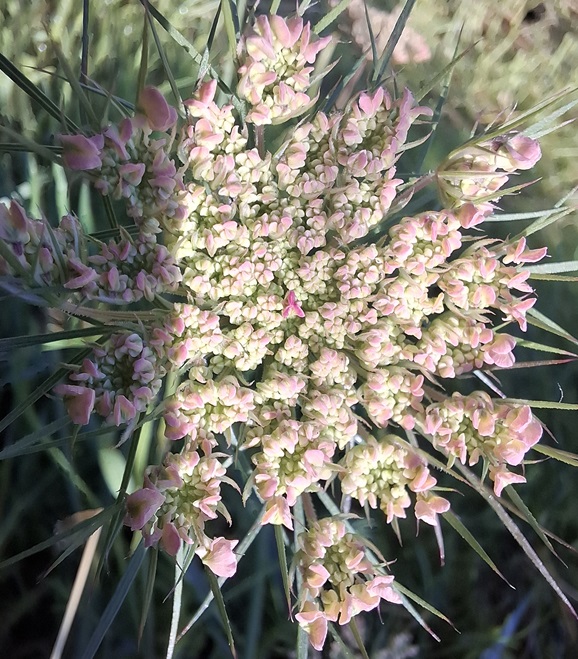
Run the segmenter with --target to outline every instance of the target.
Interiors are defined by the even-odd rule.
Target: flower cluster
[[[430,405],[425,412],[423,430],[432,437],[434,446],[443,450],[448,456],[451,464],[456,458],[463,463],[476,464],[481,457],[489,464],[489,474],[494,483],[495,492],[499,497],[505,485],[525,482],[525,478],[521,475],[509,472],[506,465],[520,465],[526,452],[539,441],[542,435],[542,425],[533,417],[530,407],[526,405],[514,405],[494,399],[484,392],[476,392],[468,396],[456,393],[442,402]]]
[[[315,39],[301,18],[260,17],[240,43],[237,95],[250,104],[245,123],[237,111],[239,104],[216,104],[217,81],[203,82],[186,103],[183,122],[155,88],[141,90],[136,114],[94,135],[61,136],[63,164],[91,177],[101,194],[125,201],[136,237],[126,231],[90,256],[77,221],[69,217],[50,233],[42,222],[29,220],[20,206],[0,207],[0,235],[6,247],[0,259],[1,273],[59,283],[81,310],[131,303],[131,328],[104,338],[58,389],[75,424],[87,424],[93,411],[116,426],[132,421],[155,402],[169,370],[182,381],[159,407],[172,448],[162,465],[148,467],[143,488],[128,496],[126,524],[173,555],[185,541],[216,574],[229,577],[235,570],[234,541],[206,536],[204,523],[221,511],[220,484],[229,481],[221,458],[234,450],[246,451],[253,469],[243,496],[255,491],[265,506],[263,522],[294,527],[293,509],[300,497],[331,484],[363,506],[381,509],[391,524],[413,507],[415,518],[435,526],[449,508],[427,466],[427,453],[401,437],[415,431],[451,461],[485,462],[498,496],[506,484],[525,480],[509,471],[541,437],[541,427],[529,408],[494,400],[484,392],[447,396],[450,380],[473,369],[509,367],[514,363],[515,337],[496,328],[495,317],[526,330],[526,314],[535,301],[523,264],[541,260],[546,250],[530,250],[525,241],[477,241],[468,233],[489,217],[496,192],[516,170],[530,168],[540,155],[538,144],[519,133],[477,142],[454,153],[437,174],[444,207],[386,223],[393,204],[398,212],[409,195],[398,195],[404,183],[396,169],[413,124],[428,120],[432,110],[417,105],[408,89],[395,98],[383,88],[357,95],[343,110],[319,111],[282,133],[273,152],[264,141],[263,125],[283,123],[310,110],[314,99],[307,94],[316,57],[328,39]],[[316,648],[323,644],[328,621],[347,622],[355,613],[376,607],[381,599],[399,601],[389,577],[378,573],[340,521],[321,520],[302,535],[299,563],[305,583],[297,618],[309,632]]]
[[[337,622],[341,625],[347,624],[358,612],[374,610],[383,600],[393,603],[401,603],[401,598],[393,585],[394,577],[380,573],[366,555],[365,548],[359,538],[347,532],[344,522],[336,518],[326,518],[314,523],[308,531],[300,534],[298,539],[299,549],[296,555],[296,563],[304,581],[298,605],[299,610],[295,617],[309,635],[311,644],[320,651],[323,647],[327,633],[328,622]]]
[[[210,538],[205,532],[205,522],[215,519],[219,511],[230,521],[227,511],[221,502],[220,487],[223,482],[237,488],[236,483],[226,476],[226,469],[218,458],[225,456],[211,452],[216,443],[211,433],[200,431],[193,433],[180,454],[169,453],[161,466],[148,468],[145,477],[145,486],[127,497],[125,523],[133,530],[142,530],[146,547],[159,544],[167,553],[175,556],[183,542],[192,547],[203,563],[219,576],[232,576],[236,570],[237,559],[233,551],[238,541],[222,537]]]
[[[166,371],[161,360],[137,333],[120,333],[112,335],[102,346],[96,346],[93,350],[93,359],[84,359],[80,367],[75,369],[70,375],[70,380],[75,384],[59,384],[54,391],[64,397],[68,412],[73,422],[82,425],[87,424],[93,409],[109,422],[118,426],[133,420],[138,413],[145,411],[150,403],[156,400]]]

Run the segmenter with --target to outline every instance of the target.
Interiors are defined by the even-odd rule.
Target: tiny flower
[[[89,170],[102,168],[102,151],[104,147],[104,136],[99,134],[89,138],[82,135],[66,135],[62,134],[58,136],[63,146],[62,158],[65,165],[69,168],[75,170]]]
[[[237,559],[233,551],[239,540],[230,540],[220,537],[209,541],[205,544],[200,545],[196,552],[206,566],[215,574],[220,577],[231,577],[236,573],[237,567]]]
[[[124,519],[124,524],[128,526],[134,531],[142,529],[146,523],[150,520],[160,507],[165,500],[165,496],[154,487],[145,487],[129,495],[126,500],[126,504],[127,512]]]
[[[91,413],[94,408],[95,400],[95,391],[85,386],[65,384],[61,384],[54,388],[55,393],[63,396],[68,413],[74,423],[81,425],[85,425],[89,422]]]
[[[177,119],[177,113],[175,109],[168,105],[165,99],[158,89],[154,87],[144,87],[141,91],[138,98],[137,108],[142,112],[152,130],[160,131],[164,131],[173,126]]]

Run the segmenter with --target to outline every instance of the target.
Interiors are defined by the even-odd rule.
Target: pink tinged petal
[[[367,583],[366,588],[370,595],[377,595],[381,598],[392,603],[401,604],[403,601],[400,595],[391,585],[394,581],[394,577],[390,575],[386,576],[378,576]]]
[[[426,500],[423,499],[416,502],[414,510],[417,519],[433,526],[437,525],[437,515],[447,512],[450,507],[450,502],[442,497],[433,495]]]
[[[155,527],[153,533],[147,532],[143,532],[144,545],[146,549],[147,548],[157,545],[162,536],[162,529]]]
[[[146,169],[145,163],[127,163],[122,165],[118,169],[119,175],[132,186],[138,186],[141,182]]]
[[[326,582],[330,575],[329,571],[322,565],[315,562],[314,564],[310,565],[304,577],[305,582],[307,586],[316,589],[321,588]]]
[[[95,399],[95,391],[87,387],[77,385],[61,384],[53,389],[58,395],[62,395],[69,415],[71,419],[75,424],[86,425],[89,421],[91,413],[94,407]]]
[[[208,547],[199,547],[196,552],[199,556],[204,564],[216,575],[222,577],[231,577],[236,573],[237,567],[237,558],[233,551],[239,540],[228,540],[222,537],[211,540]]]
[[[317,650],[322,651],[327,634],[328,623],[324,613],[317,608],[313,602],[307,601],[304,604],[300,612],[295,617],[299,624],[308,634],[311,645]]]
[[[97,279],[98,275],[94,269],[84,264],[76,258],[73,257],[69,259],[68,264],[70,268],[77,273],[77,276],[70,279],[64,284],[64,287],[70,289],[78,289],[86,286]]]
[[[490,467],[489,475],[494,482],[494,493],[499,497],[506,486],[517,483],[524,483],[527,481],[523,476],[507,471],[504,465],[499,467]]]
[[[124,135],[120,135],[118,128],[115,126],[109,126],[104,132],[104,136],[112,143],[112,147],[119,157],[124,160],[128,160],[130,157],[126,149],[126,143],[131,136],[132,132],[132,126],[129,121],[130,130],[128,131],[124,128]],[[122,125],[123,129],[124,125]]]
[[[506,142],[504,149],[507,153],[512,164],[516,169],[524,170],[532,168],[538,161],[541,157],[541,150],[538,142],[522,134],[518,134]]]
[[[172,521],[164,524],[162,531],[162,536],[160,539],[160,544],[163,550],[168,554],[175,557],[180,548],[182,541],[178,531]]]
[[[289,291],[284,303],[284,308],[282,314],[283,318],[287,318],[289,315],[294,314],[301,318],[305,317],[305,314],[298,302],[294,291]]]
[[[136,408],[123,394],[116,397],[112,413],[112,420],[115,425],[118,426],[131,420],[136,416]]]
[[[266,506],[265,514],[263,515],[262,522],[263,525],[267,524],[282,525],[286,526],[289,530],[293,530],[293,525],[291,517],[289,504],[284,497],[279,496],[267,501]]]
[[[100,168],[102,165],[101,153],[104,146],[104,135],[98,135],[88,138],[82,135],[59,135],[58,137],[63,147],[62,158],[66,167],[75,170],[88,170]]]
[[[126,500],[126,505],[127,511],[123,523],[131,528],[132,531],[142,529],[146,523],[150,520],[165,501],[165,496],[155,488],[145,487],[129,495]]]
[[[140,94],[137,105],[138,109],[144,114],[151,129],[159,131],[164,131],[171,127],[177,120],[177,113],[175,109],[168,105],[164,97],[159,90],[153,87],[144,87]]]

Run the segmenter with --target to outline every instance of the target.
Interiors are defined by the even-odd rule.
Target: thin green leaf
[[[100,127],[100,123],[95,113],[92,105],[86,95],[70,64],[61,49],[58,43],[53,41],[52,46],[56,53],[60,65],[64,71],[65,77],[76,95],[82,109],[86,114],[93,129],[97,132]]]
[[[570,357],[578,357],[576,354],[568,351],[544,344],[523,339],[519,338],[516,338],[516,345],[522,347],[534,350],[539,351],[556,354],[569,356]]]
[[[108,195],[102,197],[102,202],[104,206],[105,212],[112,229],[116,231],[120,228],[120,226],[115,214],[111,199]]]
[[[213,572],[207,567],[205,571],[221,618],[231,652],[234,658],[237,656],[236,652],[230,623],[226,609],[221,589],[217,578]]]
[[[48,392],[70,371],[66,368],[60,368],[35,389],[31,394],[7,415],[0,423],[0,432],[10,425],[24,413],[27,409]],[[80,363],[84,358],[90,354],[90,349],[86,349],[79,352],[72,358],[71,363]]]
[[[574,411],[578,410],[578,404],[566,403],[551,401],[532,400],[512,398],[504,398],[503,402],[523,405],[527,405],[533,408],[540,409],[557,409],[561,410]]]
[[[150,12],[150,6],[148,0],[141,0],[144,6],[149,26],[151,30],[155,43],[158,52],[167,78],[176,101],[178,112],[182,112],[183,103],[166,54],[161,42]]]
[[[221,3],[220,3],[215,14],[207,40],[206,46],[203,53],[196,79],[196,87],[202,82],[210,68],[210,52],[212,48],[218,25],[221,12]]]
[[[396,581],[395,584],[395,588],[399,593],[402,599],[402,605],[418,623],[421,627],[427,631],[438,643],[440,639],[427,624],[423,618],[415,608],[408,600],[412,600],[419,604],[422,607],[448,623],[453,627],[453,625],[449,619],[427,602]]]
[[[172,659],[174,652],[178,631],[179,621],[181,613],[184,570],[185,551],[185,546],[182,542],[177,554],[175,564],[175,574],[173,592],[173,604],[171,618],[171,623],[166,655],[166,659]]]
[[[117,616],[119,610],[126,597],[143,561],[145,553],[144,543],[141,541],[129,561],[114,593],[103,613],[100,620],[89,641],[80,659],[93,659],[107,632],[113,622]]]
[[[424,99],[437,84],[447,76],[451,76],[457,63],[471,51],[476,46],[478,42],[475,42],[460,53],[459,55],[456,53],[448,65],[447,65],[438,73],[422,85],[415,97],[416,102],[419,103]]]
[[[511,243],[522,237],[527,237],[535,233],[544,229],[572,213],[573,209],[569,208],[565,208],[556,213],[552,214],[550,213],[538,219],[520,232],[511,238]]]
[[[519,114],[513,119],[503,124],[498,125],[496,129],[487,131],[483,133],[483,140],[487,141],[511,131],[519,128],[547,108],[553,106],[562,98],[577,90],[575,89],[570,89],[561,91],[538,103],[528,110]],[[458,151],[480,141],[480,135],[475,136],[465,144],[459,147]]]
[[[531,266],[527,266],[523,268],[524,271],[528,271],[533,274],[554,274],[566,272],[574,272],[578,271],[578,260],[569,261],[554,263],[548,263]]]
[[[578,340],[568,332],[548,318],[548,317],[535,309],[532,308],[527,311],[527,317],[528,323],[545,330],[551,333],[566,339],[569,341],[578,345]]]
[[[551,113],[546,117],[540,120],[527,129],[523,131],[524,134],[533,139],[539,139],[553,130],[547,127],[561,117],[578,104],[578,99],[568,103]],[[554,129],[561,127],[559,123]],[[569,122],[563,122],[564,124]]]
[[[221,0],[220,6],[222,7],[222,11],[224,23],[229,45],[229,55],[234,62],[236,59],[237,44],[240,30],[239,25],[239,20],[236,7],[232,0]]]
[[[279,565],[287,604],[289,612],[291,609],[290,588],[288,574],[289,574],[283,536],[283,528],[279,525],[275,525],[275,537],[279,561]]]
[[[339,15],[349,6],[351,0],[342,0],[330,11],[314,26],[313,31],[315,34],[319,34],[336,20]]]
[[[236,554],[241,556],[245,553],[262,529],[262,525],[261,521],[265,513],[265,509],[263,507],[253,524],[245,536],[236,549]],[[210,592],[192,617],[181,631],[177,638],[177,644],[199,619],[209,606],[213,599],[213,593]],[[226,582],[226,577],[220,577],[217,584],[221,585]]]
[[[514,213],[506,213],[492,214],[485,219],[485,222],[508,222],[530,219],[540,218],[560,213],[560,207],[546,210],[528,212]]]
[[[491,569],[511,587],[513,587],[497,567],[493,561],[467,528],[453,512],[448,511],[441,516],[452,526],[452,527],[483,560]]]
[[[61,151],[61,147],[55,147],[39,144],[7,126],[0,125],[0,132],[4,133],[17,142],[17,145],[10,145],[14,146],[13,151],[21,151],[33,153],[51,162],[59,164],[60,162],[58,155]],[[3,150],[0,146],[0,151]]]
[[[369,15],[368,9],[367,0],[363,0],[364,11],[365,15],[366,26],[368,31],[371,46],[372,58],[372,79],[376,72],[376,68],[378,60],[377,47]]]
[[[80,129],[74,122],[61,112],[61,109],[41,91],[39,87],[32,82],[11,62],[7,59],[4,55],[0,54],[0,70],[4,72],[9,78],[49,114],[58,121],[59,125],[63,120],[67,130],[73,133],[81,133]]]
[[[356,622],[355,617],[352,617],[349,624],[350,629],[355,640],[357,644],[359,650],[363,658],[364,659],[370,659],[357,626]]]
[[[271,15],[276,15],[278,11],[280,4],[281,0],[273,0],[270,11]]]
[[[136,97],[138,98],[146,83],[148,67],[149,32],[148,27],[149,27],[148,18],[149,14],[145,11],[143,23],[141,45],[141,56],[137,80],[137,90]]]
[[[299,624],[297,630],[297,638],[296,651],[297,659],[308,659],[309,653],[309,647],[310,647],[308,634],[306,632]]]
[[[551,281],[574,282],[578,282],[578,276],[565,275],[545,274],[531,274],[529,279],[533,280],[544,281]]]
[[[132,472],[141,433],[141,427],[137,427],[132,437],[121,483],[118,492],[116,503],[118,511],[111,521],[108,528],[104,543],[104,547],[97,570],[98,574],[106,561],[115,539],[121,529],[124,512],[124,503]]]
[[[330,622],[328,625],[328,632],[334,641],[339,647],[341,654],[339,655],[345,659],[355,659],[355,658],[350,649],[343,640],[340,635],[335,624]]]
[[[148,552],[149,562],[147,573],[145,590],[138,632],[138,642],[141,643],[148,616],[154,591],[159,552],[158,547],[154,547]]]
[[[526,555],[558,596],[567,607],[574,617],[578,619],[578,616],[567,597],[562,591],[552,576],[518,527],[507,513],[505,508],[493,494],[489,493],[472,471],[463,465],[457,463],[457,467],[468,480],[473,487],[492,508],[512,536],[521,547]]]
[[[555,556],[559,558],[551,543],[544,533],[541,527],[530,510],[526,505],[512,485],[505,486],[505,491],[521,515],[532,527],[542,541]]]
[[[542,444],[537,444],[532,447],[532,449],[544,455],[574,467],[578,467],[578,455],[573,453]]]
[[[34,432],[0,451],[0,460],[5,460],[24,455],[28,455],[75,442],[86,441],[113,432],[113,429],[105,426],[99,429],[95,430],[68,436],[52,441],[46,441],[44,438],[59,429],[65,427],[71,423],[70,417],[64,417]]]
[[[13,337],[4,338],[0,339],[0,352],[9,352],[26,347],[84,337],[101,337],[113,333],[115,328],[109,327],[98,327],[94,327],[86,328],[42,334]]]
[[[378,87],[381,83],[390,60],[396,46],[406,25],[416,0],[406,0],[393,29],[389,37],[383,53],[375,68],[372,78],[373,88]]]
[[[185,37],[177,30],[170,23],[154,6],[148,4],[148,9],[151,15],[175,41],[179,45],[180,45],[197,64],[201,64],[203,57]],[[216,79],[219,86],[223,92],[231,96],[232,102],[236,109],[244,112],[244,104],[221,78],[215,68],[209,67],[208,72],[212,78]],[[140,0],[143,3],[147,0]]]

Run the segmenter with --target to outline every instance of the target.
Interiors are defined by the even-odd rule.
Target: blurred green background
[[[381,620],[367,615],[359,624],[371,658],[433,657],[500,659],[519,657],[575,657],[578,644],[578,626],[483,501],[469,493],[454,497],[455,509],[516,589],[509,589],[449,527],[445,526],[446,564],[441,569],[433,533],[423,528],[416,539],[410,524],[403,527],[403,548],[386,525],[369,532],[393,565],[397,579],[450,617],[459,632],[425,612],[424,616],[442,642],[437,644],[401,607],[384,607]],[[466,136],[476,122],[487,123],[509,110],[523,111],[560,89],[578,86],[578,2],[567,0],[557,2],[417,0],[404,40],[393,57],[396,84],[417,88],[450,62],[461,30],[460,48],[472,47],[456,67],[442,122],[429,155],[439,160]],[[112,431],[92,441],[53,447],[43,452],[0,462],[0,561],[50,537],[56,522],[79,510],[112,504],[124,464],[123,449],[114,448],[117,438]],[[54,49],[55,41],[78,71],[83,17],[79,0],[34,1],[4,0],[0,4],[0,51],[76,120],[82,122]],[[80,549],[48,575],[43,575],[56,555],[48,549],[0,572],[0,647],[4,656],[16,659],[49,657],[80,558]],[[239,576],[224,590],[241,658],[293,657],[295,628],[288,621],[272,532],[266,528],[241,564]],[[74,176],[69,182],[60,168],[6,144],[15,142],[8,133],[0,137],[0,198],[14,195],[36,216],[43,211],[52,223],[71,209],[96,229],[104,227],[101,202]],[[113,93],[134,103],[141,52],[143,9],[138,1],[106,0],[88,3],[90,46],[88,76]],[[164,657],[170,617],[171,562],[161,555],[153,608],[139,648],[136,643],[145,578],[138,579],[99,652],[99,657]],[[575,506],[578,476],[573,468],[547,461],[527,469],[528,484],[518,489],[540,523],[577,549],[578,521]],[[572,123],[542,140],[543,158],[533,176],[542,179],[518,196],[506,197],[501,204],[508,213],[550,208],[578,184],[578,136]],[[3,416],[17,406],[72,353],[54,346],[41,351],[35,346],[1,353],[0,402]],[[79,657],[126,564],[130,536],[125,534],[97,583],[85,592],[64,656]],[[512,397],[578,402],[577,367],[573,364],[500,374],[501,386]],[[0,123],[42,143],[51,144],[59,126],[0,73]],[[219,0],[157,1],[153,4],[202,53]],[[31,307],[6,293],[1,299],[0,332],[1,337],[43,333],[60,326],[66,320],[56,312]],[[361,3],[354,0],[338,22],[335,45],[341,58],[338,69],[345,72],[369,45]],[[216,609],[212,608],[177,648],[176,657],[229,657]],[[539,310],[574,334],[577,322],[575,284],[538,281]],[[553,261],[578,259],[578,226],[575,213],[533,238],[532,246],[547,244]],[[45,396],[3,433],[0,448],[44,427],[64,413],[59,402]],[[567,569],[524,527],[540,556],[574,603],[578,594],[578,561],[570,549],[559,549]],[[197,78],[198,65],[159,28],[159,34],[182,96],[188,97]],[[578,452],[575,412],[539,411],[561,449]],[[192,612],[208,591],[203,572],[192,568],[185,579],[184,611]],[[397,2],[368,2],[373,33],[388,35]],[[172,101],[155,44],[149,43],[148,82],[159,85]],[[254,519],[257,507],[244,510],[236,497],[228,505],[240,536]],[[211,57],[214,67],[224,66],[227,53],[226,38],[217,35]],[[139,455],[141,468],[160,445],[152,435]],[[572,345],[536,331],[529,338],[572,350]],[[518,232],[521,225],[494,225],[504,236]],[[310,8],[313,21],[329,9],[324,4]],[[520,350],[520,360],[548,357]],[[323,657],[341,656],[335,645]],[[104,108],[105,100],[94,97],[95,106]],[[577,206],[576,192],[566,202]],[[46,433],[46,439],[59,437],[58,432]]]

